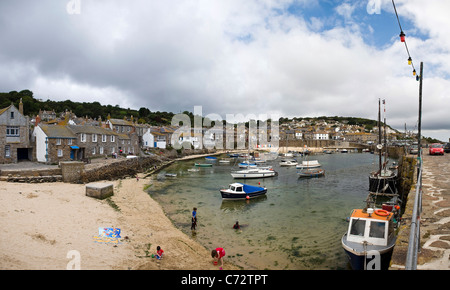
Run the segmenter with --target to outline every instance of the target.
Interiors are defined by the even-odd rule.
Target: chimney
[[[19,111],[23,116],[23,107],[22,98],[20,98],[19,107]]]

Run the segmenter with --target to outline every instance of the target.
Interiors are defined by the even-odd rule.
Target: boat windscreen
[[[386,223],[384,222],[371,221],[370,228],[369,237],[376,238],[385,238],[385,231]]]
[[[357,219],[353,219],[352,222],[350,230],[350,234],[353,235],[360,236],[364,236],[366,221],[366,220]]]

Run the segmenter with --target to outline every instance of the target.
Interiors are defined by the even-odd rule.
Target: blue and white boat
[[[211,161],[216,161],[217,159],[217,157],[212,156],[209,156],[205,157],[206,160]]]
[[[229,188],[225,189],[221,189],[220,192],[223,199],[234,200],[242,200],[249,199],[261,196],[266,194],[267,193],[267,189],[263,187],[254,186],[241,183],[233,183],[229,185]]]

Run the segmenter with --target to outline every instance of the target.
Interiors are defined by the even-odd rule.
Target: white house
[[[313,136],[313,139],[316,140],[329,140],[329,133],[323,132],[315,132]]]
[[[158,132],[152,131],[152,129],[150,128],[145,128],[142,137],[142,146],[145,148],[166,148],[166,144],[167,144],[165,135]]]

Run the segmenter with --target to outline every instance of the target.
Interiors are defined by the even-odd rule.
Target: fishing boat
[[[364,208],[366,209],[354,209],[350,215],[348,229],[341,239],[342,246],[349,259],[352,269],[356,270],[377,269],[381,270],[388,269],[390,261],[396,240],[396,228],[398,225],[395,216],[395,212],[384,209]],[[391,209],[397,210],[397,207],[391,207]]]
[[[322,165],[317,161],[319,160],[311,160],[309,161],[305,160],[307,161],[302,161],[302,164],[299,164],[295,167],[298,169],[316,168],[320,167]]]
[[[214,165],[211,163],[195,163],[194,165],[197,167],[211,167]]]
[[[260,168],[250,168],[248,169],[236,171],[231,172],[232,177],[236,179],[243,178],[263,178],[272,177],[277,175],[277,172],[272,169]]]
[[[398,193],[397,186],[397,171],[387,168],[387,147],[386,128],[384,128],[384,146],[382,143],[381,116],[381,105],[379,99],[378,124],[378,132],[379,134],[377,147],[376,145],[379,160],[378,165],[378,170],[370,173],[369,178],[369,192],[376,194],[387,195],[394,195]],[[384,123],[386,127],[386,118],[384,118]]]
[[[308,169],[304,169],[300,171],[297,172],[300,178],[301,177],[320,177],[325,175],[325,170],[320,168],[315,168],[311,169],[312,168]]]
[[[279,165],[282,166],[294,166],[298,165],[298,162],[294,159],[282,159]]]
[[[221,189],[220,192],[223,199],[234,200],[242,200],[249,199],[261,196],[266,194],[267,193],[267,189],[263,187],[259,187],[245,184],[241,183],[233,183],[229,185],[229,188],[225,189]]]

